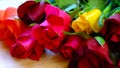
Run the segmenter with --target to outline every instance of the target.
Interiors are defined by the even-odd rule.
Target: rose
[[[109,57],[109,55],[108,48],[106,43],[102,46],[93,38],[91,38],[87,40],[82,44],[84,45],[80,45],[80,46],[75,56],[72,60],[69,65],[69,68],[114,68],[114,66]]]
[[[13,17],[10,17],[4,20],[5,27],[6,26],[10,32],[14,34],[15,38],[18,38],[21,33],[26,29],[27,29],[27,27],[22,21],[17,18]]]
[[[39,25],[35,25],[32,29],[32,32],[31,32],[33,39],[34,37],[37,41],[38,39],[39,44],[44,44],[46,48],[52,51],[57,52],[58,52],[59,49],[58,49],[60,45],[61,41],[62,42],[64,36],[65,38],[65,35],[61,34],[63,28],[57,28],[57,27],[53,29],[52,27],[48,26]],[[41,24],[46,24],[49,22],[45,21],[45,22]],[[56,28],[56,32],[55,30]],[[58,31],[57,32],[57,30],[58,30]]]
[[[4,18],[4,13],[5,11],[4,10],[0,10],[0,39],[3,39],[4,38],[4,34],[7,29],[4,24],[3,22]]]
[[[17,9],[13,7],[8,7],[8,8],[4,10],[0,10],[0,39],[5,39],[13,36],[13,35],[8,29],[5,24],[4,20],[5,20],[10,17],[13,17],[17,15]]]
[[[80,36],[76,35],[71,35],[73,36],[68,36],[68,38],[66,38],[66,43],[65,41],[61,49],[61,53],[64,58],[68,58],[67,59],[72,57],[79,47],[83,42],[83,40]]]
[[[71,18],[68,14],[56,7],[55,6],[47,5],[45,9],[46,15],[46,20],[42,23],[40,25],[36,25],[32,28],[32,32],[31,33],[33,38],[34,38],[39,41],[40,44],[44,44],[46,48],[52,51],[57,52],[58,52],[60,45],[63,40],[66,36],[67,35],[63,34],[63,31],[69,31],[70,27],[69,27],[71,20]]]
[[[11,55],[14,57],[21,58],[25,58],[29,57],[31,59],[35,60],[39,60],[40,57],[43,52],[44,48],[44,46],[39,44],[38,43],[35,39],[32,38],[30,34],[31,28],[26,29],[28,30],[24,30],[26,31],[22,33],[17,39],[15,43],[11,46],[10,51]]]
[[[17,18],[17,9],[13,7],[8,7],[8,8],[4,10],[3,9],[4,13],[3,12],[1,17],[3,17],[2,20],[2,24],[1,22],[2,29],[0,29],[1,30],[1,34],[4,34],[2,35],[1,36],[0,38],[2,38],[3,36],[5,44],[9,47],[11,47],[11,45],[15,43],[15,39],[18,38],[19,35],[26,29],[26,25],[20,20]]]
[[[49,3],[44,2],[40,2],[30,1],[26,1],[26,2],[19,6],[18,9],[18,15],[21,20],[28,25],[32,23],[39,23],[43,21],[44,21],[45,17],[45,6]]]
[[[111,18],[106,19],[103,27],[101,30],[101,33],[105,39],[108,44],[108,45],[112,52],[119,52],[120,54],[120,48],[119,43],[120,45],[120,38],[119,40],[120,36],[119,37],[120,33],[120,14],[116,14],[112,16],[109,17]]]
[[[99,25],[98,24],[98,20],[101,14],[101,11],[98,9],[93,9],[80,15],[79,16],[77,19],[72,22],[72,28],[73,28],[75,32],[85,32],[89,34],[93,32],[98,33],[100,29]]]

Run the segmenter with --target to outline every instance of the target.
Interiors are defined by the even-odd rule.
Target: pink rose
[[[42,23],[40,25],[36,25],[32,28],[32,32],[31,33],[33,38],[35,38],[40,44],[44,44],[46,48],[55,52],[58,52],[61,42],[63,41],[66,36],[63,32],[64,31],[68,31],[70,30],[71,18],[68,14],[56,7],[55,6],[47,5],[45,9],[46,15],[46,20]]]

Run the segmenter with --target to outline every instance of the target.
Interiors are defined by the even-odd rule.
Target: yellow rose
[[[72,22],[72,27],[75,31],[76,32],[85,32],[89,34],[93,31],[97,33],[98,31],[99,33],[100,28],[98,24],[98,20],[101,14],[101,11],[98,9],[94,9],[88,12],[86,12],[80,15],[79,16],[77,19]]]

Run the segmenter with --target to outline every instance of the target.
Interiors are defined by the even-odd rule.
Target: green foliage
[[[42,0],[35,0],[35,2],[40,2]]]
[[[57,7],[64,8],[67,6],[68,6],[72,4],[77,4],[77,0],[55,0],[55,3],[59,6]]]
[[[118,7],[112,10],[108,13],[106,14],[105,18],[109,18],[110,16],[116,14],[116,13],[120,13],[120,7]]]
[[[74,33],[63,31],[64,34],[69,35],[78,35],[82,37],[83,39],[87,39],[90,38],[90,35],[87,34],[83,32],[74,32]]]
[[[102,37],[98,36],[95,37],[95,38],[99,44],[103,47],[105,46],[103,46],[105,42],[105,41]]]
[[[88,5],[90,6],[94,6],[99,9],[103,11],[103,9],[104,9],[106,4],[106,0],[89,0]]]
[[[115,4],[118,4],[116,5],[120,6],[120,0],[114,0]]]
[[[51,0],[35,0],[35,2],[39,2],[44,1],[50,3],[51,3]]]

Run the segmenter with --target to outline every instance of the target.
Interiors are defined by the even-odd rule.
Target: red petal
[[[42,55],[45,48],[44,45],[39,45],[41,44],[36,43],[35,47],[33,49],[31,54],[30,54],[29,58],[33,60],[39,60],[41,56]]]
[[[69,36],[66,41],[66,42],[63,46],[61,50],[61,54],[62,53],[64,57],[68,58],[72,57],[72,54],[77,51],[78,47],[83,43],[83,40],[80,36],[74,35],[70,36]],[[68,53],[68,54],[67,55],[67,53]]]
[[[9,18],[4,21],[4,22],[9,30],[13,33],[14,33],[15,37],[18,38],[18,37],[26,28],[27,27],[24,23],[17,19],[13,18]]]
[[[27,30],[18,37],[20,38],[17,39],[15,44],[11,47],[11,52],[12,56],[20,58],[24,58],[28,57],[31,53],[31,49],[33,49],[34,45],[35,47],[36,42],[32,37],[31,39],[30,33],[30,29]]]
[[[89,39],[87,42],[87,46],[89,50],[91,50],[98,55],[106,59],[106,61],[107,59],[109,63],[112,63],[109,57],[108,47],[106,43],[103,45],[103,47],[99,45],[99,43],[93,38]]]
[[[47,18],[47,20],[51,26],[64,26],[64,23],[62,22],[64,22],[62,18],[60,16],[54,15],[49,15]]]
[[[94,68],[91,64],[90,60],[89,62],[88,59],[84,57],[85,58],[81,58],[78,63],[78,68]]]

